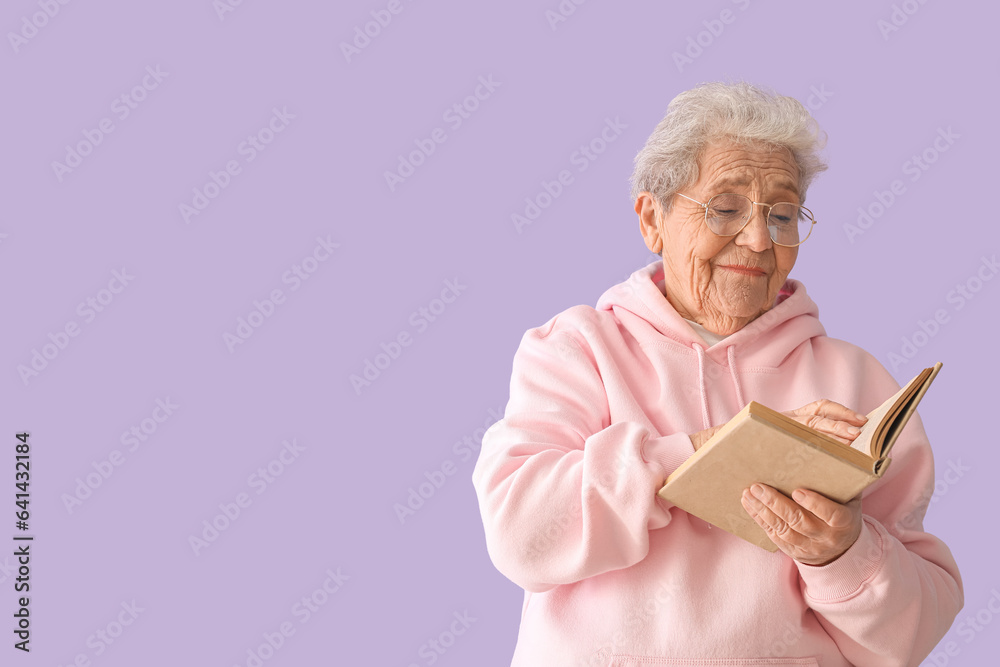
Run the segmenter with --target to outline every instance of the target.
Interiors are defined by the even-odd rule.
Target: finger
[[[852,499],[848,505],[842,505],[814,491],[806,489],[796,489],[792,495],[793,500],[806,510],[831,527],[838,528],[849,526],[852,519],[852,505],[856,501],[860,504],[860,498]]]
[[[778,534],[791,543],[797,543],[783,532],[787,530],[802,536],[811,537],[817,534],[815,519],[811,520],[798,504],[790,500],[778,491],[767,485],[755,484],[750,488],[749,500],[755,501],[762,506],[758,507],[752,502],[748,502],[765,521],[775,529]],[[759,490],[759,495],[753,491]]]
[[[850,445],[860,432],[860,428],[846,422],[820,416],[813,415],[804,417],[806,425],[845,444]]]
[[[741,503],[744,509],[747,513],[755,522],[766,533],[773,543],[780,546],[785,543],[779,536],[775,534],[774,529],[766,522],[762,516],[761,512],[767,508],[752,496],[745,490],[741,498]]]
[[[793,414],[793,417],[796,421],[837,441],[845,445],[850,446],[855,436],[851,434],[847,431],[843,431],[844,435],[838,434],[835,423],[825,418],[813,415],[805,414]]]
[[[786,524],[757,499],[745,491],[741,501],[745,510],[765,532],[771,541],[787,553],[788,548],[796,549],[798,545],[793,542],[804,538],[797,534]]]
[[[859,425],[863,424],[867,422],[867,416],[850,409],[840,403],[827,399],[820,399],[804,407],[813,409],[810,413],[836,420],[844,420]]]
[[[815,525],[799,505],[772,487],[764,484],[755,484],[751,486],[751,494],[761,501],[774,514],[796,532],[805,535],[815,534]]]

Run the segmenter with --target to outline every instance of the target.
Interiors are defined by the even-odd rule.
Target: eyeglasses
[[[816,222],[811,211],[803,206],[786,202],[771,204],[755,202],[744,195],[732,193],[715,194],[706,205],[680,193],[675,193],[705,208],[705,221],[710,230],[720,236],[735,236],[747,225],[751,217],[754,205],[759,205],[767,208],[766,224],[771,240],[777,245],[788,247],[798,246],[808,238]]]

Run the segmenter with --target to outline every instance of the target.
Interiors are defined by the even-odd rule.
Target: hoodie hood
[[[706,357],[728,369],[741,408],[747,403],[736,368],[777,368],[798,347],[813,337],[827,335],[818,317],[818,308],[800,281],[788,279],[782,287],[770,310],[711,347],[672,306],[663,292],[664,269],[662,258],[634,272],[627,280],[608,289],[597,301],[596,311],[609,311],[640,341],[654,340],[683,348],[698,360],[703,419],[706,429],[711,424],[706,389]]]

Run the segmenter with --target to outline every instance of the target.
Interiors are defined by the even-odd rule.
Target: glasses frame
[[[720,196],[731,195],[739,196],[751,201],[752,206],[756,205],[766,207],[765,224],[768,230],[768,236],[775,245],[786,247],[797,247],[806,241],[811,235],[813,228],[817,222],[811,210],[801,205],[790,202],[778,202],[774,204],[755,202],[745,195],[737,193],[720,193],[712,196],[707,203],[702,203],[688,196],[678,192],[676,194],[701,206],[705,209],[705,224],[714,234],[724,237],[735,236],[742,232],[753,217],[753,208],[739,229],[734,234],[719,234],[708,223],[708,217],[709,205],[713,199]],[[771,234],[771,228],[767,224],[772,207],[780,203],[784,203],[795,206],[804,211],[811,222],[808,233],[796,244],[789,245],[777,242]]]

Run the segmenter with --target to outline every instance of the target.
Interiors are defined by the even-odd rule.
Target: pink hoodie
[[[526,590],[512,667],[723,665],[915,666],[935,648],[965,602],[960,573],[948,546],[921,528],[934,483],[933,456],[919,416],[914,415],[895,444],[888,473],[863,493],[863,530],[857,542],[837,560],[825,566],[801,565],[782,552],[768,553],[657,498],[656,493],[668,475],[695,451],[688,435],[728,420],[752,399],[783,412],[825,397],[866,414],[899,389],[899,384],[872,355],[852,344],[826,336],[816,307],[800,281],[788,280],[770,311],[709,349],[662,295],[662,262],[656,261],[604,293],[595,308],[575,305],[525,334],[515,355],[506,414],[487,431],[473,475],[491,558],[501,573]]]

